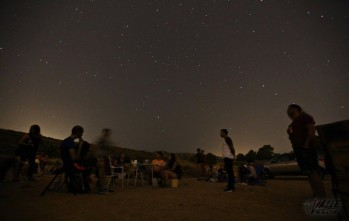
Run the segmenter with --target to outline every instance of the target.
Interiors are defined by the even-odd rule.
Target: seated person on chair
[[[74,179],[74,175],[77,173],[81,173],[84,169],[78,162],[78,156],[76,150],[76,146],[74,141],[79,138],[79,146],[83,141],[82,136],[84,132],[84,129],[80,126],[76,126],[74,127],[73,127],[71,135],[63,141],[60,148],[61,148],[61,157],[63,164],[63,171],[65,172],[67,176],[70,180]],[[68,190],[72,192],[75,192],[71,182],[68,185]]]
[[[156,156],[154,160],[152,160],[151,164],[153,168],[153,177],[158,178],[163,178],[164,176],[164,174],[166,162],[164,161],[162,152],[158,151],[156,152]],[[150,175],[149,177],[151,177]]]
[[[249,173],[247,175],[247,179],[248,185],[252,185],[256,184],[257,179],[257,175],[255,167],[253,162],[250,162],[248,165],[248,169]]]
[[[115,164],[116,166],[120,166],[124,167],[126,165],[124,164],[130,163],[130,161],[128,157],[126,156],[125,152],[121,152],[119,157],[115,160]],[[121,168],[116,168],[116,173],[121,173]]]
[[[166,185],[168,180],[171,179],[181,179],[183,173],[182,170],[181,166],[178,163],[176,159],[176,156],[172,153],[171,152],[170,159],[167,164],[166,163],[165,169],[163,173],[163,184]]]
[[[130,159],[126,156],[125,152],[121,152],[120,155],[116,160],[116,165],[126,165],[124,164],[130,163]]]

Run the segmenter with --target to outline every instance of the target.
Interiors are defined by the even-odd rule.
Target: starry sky
[[[194,0],[120,0],[116,1],[108,0],[51,1],[47,0],[18,1],[4,0],[0,5],[0,128],[27,131],[32,124],[40,124],[43,135],[60,139],[69,136],[72,127],[77,124],[85,128],[84,139],[94,143],[103,127],[111,128],[113,144],[128,148],[151,151],[164,150],[171,152],[195,152],[197,147],[219,155],[222,141],[219,135],[220,128],[227,128],[238,153],[245,153],[252,149],[256,150],[266,144],[271,144],[278,153],[291,151],[291,147],[285,131],[290,121],[285,113],[289,103],[297,103],[313,116],[319,125],[349,118],[349,2],[344,0]]]

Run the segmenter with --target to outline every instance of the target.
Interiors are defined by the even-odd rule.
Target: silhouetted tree
[[[208,153],[206,156],[206,161],[209,166],[213,166],[213,165],[217,164],[217,157],[211,153]]]
[[[236,161],[242,161],[240,162],[245,161],[246,161],[246,158],[244,154],[240,153],[236,156]]]
[[[259,148],[256,154],[256,159],[259,160],[269,160],[273,157],[273,153],[274,149],[271,145],[264,145],[263,147]]]
[[[252,150],[250,150],[245,156],[246,160],[249,161],[254,161],[256,158],[256,152]]]

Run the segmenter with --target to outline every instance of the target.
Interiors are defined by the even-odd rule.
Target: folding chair
[[[142,186],[144,186],[144,168],[140,167],[138,164],[133,166],[134,168],[134,186],[137,186],[137,181],[139,177],[142,183]],[[130,176],[130,170],[128,174],[127,186],[129,186]]]
[[[349,219],[347,210],[349,201],[349,136],[349,120],[345,120],[343,121],[337,122],[329,124],[316,126],[318,133],[324,147],[324,151],[325,157],[326,168],[329,172],[331,176],[332,187],[332,191],[335,198],[341,200],[343,208],[344,214]],[[339,217],[340,220],[343,217]]]
[[[111,157],[109,155],[108,158],[108,165],[109,167],[107,171],[108,171],[108,174],[105,176],[108,178],[107,182],[107,186],[108,190],[111,184],[115,185],[115,179],[121,179],[122,187],[124,187],[124,171],[123,166],[114,166],[112,163]],[[121,172],[121,176],[120,174]]]

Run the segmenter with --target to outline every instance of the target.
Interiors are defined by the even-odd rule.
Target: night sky
[[[349,2],[344,0],[227,0],[223,1],[185,0],[132,0],[30,1],[3,0],[0,4],[0,128],[27,131],[32,124],[40,124],[43,135],[61,139],[70,135],[71,128],[78,123],[85,128],[84,139],[93,143],[99,135],[102,128],[111,128],[113,144],[128,148],[152,151],[161,150],[172,152],[195,152],[198,147],[219,155],[222,141],[219,135],[220,128],[227,128],[238,153],[245,153],[250,149],[256,150],[266,144],[272,145],[276,152],[287,152],[292,150],[285,130],[290,122],[285,112],[289,103],[297,103],[313,116],[319,125],[349,118]]]

